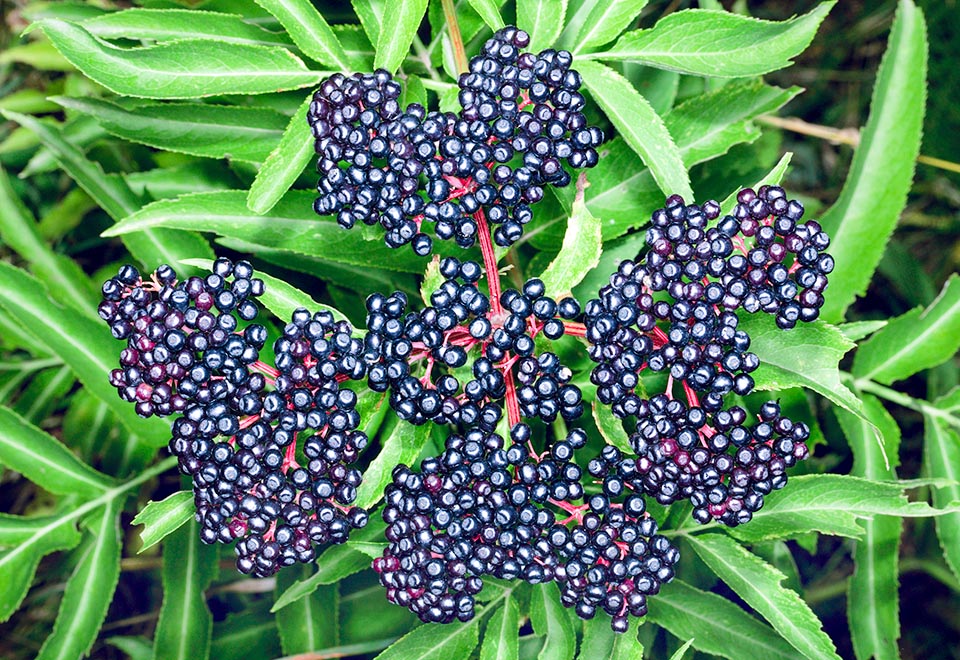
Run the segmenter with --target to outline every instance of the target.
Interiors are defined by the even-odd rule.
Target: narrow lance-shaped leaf
[[[494,30],[498,30],[505,25],[499,10],[499,3],[494,0],[468,0],[470,5],[481,17],[488,26]]]
[[[210,158],[224,158],[256,162],[262,162],[275,147],[287,122],[287,117],[271,109],[192,103],[143,103],[127,108],[107,101],[91,98],[52,97],[61,106],[92,117],[111,134],[126,140],[144,144],[163,150]]]
[[[52,633],[44,643],[38,656],[38,660],[70,660],[86,656],[96,639],[113,597],[119,577],[121,552],[119,516],[125,498],[117,497],[109,500],[86,521],[88,531],[81,546],[79,560],[66,586]]]
[[[601,221],[589,212],[584,202],[584,186],[586,182],[586,176],[582,174],[577,184],[578,190],[560,251],[540,277],[545,284],[547,294],[556,297],[570,292],[599,262],[602,251]]]
[[[480,654],[480,660],[517,660],[519,651],[518,646],[519,614],[515,598],[507,597],[502,607],[498,608],[491,616],[486,628]]]
[[[633,626],[626,633],[615,633],[612,629],[609,615],[598,613],[594,618],[584,621],[584,633],[577,660],[637,660],[642,658],[644,649],[637,636],[637,631]]]
[[[411,465],[420,453],[430,434],[430,425],[414,426],[401,421],[394,428],[393,432],[386,438],[380,451],[365,471],[363,483],[359,486],[355,506],[370,508],[379,500],[385,487],[391,480],[392,469],[399,464]]]
[[[537,634],[545,636],[544,645],[537,660],[569,660],[573,658],[576,646],[576,638],[572,623],[560,602],[559,590],[554,583],[544,583],[533,588],[530,615],[533,628]]]
[[[320,586],[315,592],[278,611],[275,616],[283,650],[287,656],[335,647],[339,644],[339,587],[335,584]],[[299,572],[292,568],[280,572],[277,577],[276,592],[278,596],[287,590],[299,578],[309,577],[311,571],[309,566],[302,566]]]
[[[687,199],[694,198],[688,175],[678,148],[663,122],[650,105],[624,77],[610,68],[599,63],[586,61],[578,64],[585,85],[630,147],[642,158],[665,195],[678,194]]]
[[[322,64],[331,67],[335,70],[350,71],[353,67],[332,29],[317,9],[307,0],[256,0],[258,4],[275,16],[303,53]]]
[[[270,46],[292,46],[291,42],[285,33],[272,32],[245,21],[238,15],[192,9],[166,9],[132,8],[106,13],[81,21],[82,27],[95,36],[105,39],[141,39],[161,42],[188,39],[206,39],[235,44]]]
[[[289,122],[279,142],[263,162],[249,190],[247,197],[247,206],[256,213],[266,213],[275,205],[290,188],[307,166],[315,155],[314,142],[307,121],[307,114],[312,98],[308,96]]]
[[[622,420],[614,416],[609,406],[603,404],[595,400],[592,404],[593,417],[601,434],[606,442],[616,447],[624,452],[632,453],[633,451],[629,441],[629,437],[624,429]]]
[[[960,501],[960,437],[954,429],[949,428],[930,414],[925,414],[924,419],[924,469],[927,476],[944,480],[946,484],[931,489],[934,503],[942,508],[952,502]],[[960,511],[936,519],[936,527],[944,557],[956,577],[960,580]]]
[[[847,594],[847,616],[855,653],[862,660],[895,660],[900,657],[897,641],[900,635],[898,563],[902,522],[900,518],[880,515],[863,521],[864,537],[855,543],[853,556],[855,568],[849,582]],[[854,456],[852,474],[875,480],[895,480],[899,454],[900,430],[896,422],[878,399],[870,394],[861,394],[865,414],[872,424],[842,410],[836,410],[837,416]],[[874,427],[879,429],[886,451],[881,451],[874,438]],[[889,458],[889,466],[885,462],[885,456]]]
[[[263,94],[314,85],[324,76],[321,72],[308,70],[302,61],[285,48],[257,46],[202,39],[185,39],[142,48],[119,48],[94,36],[80,25],[49,19],[37,24],[63,56],[95,82],[118,94],[138,97],[175,99],[205,97],[220,94]]]
[[[7,118],[16,121],[36,134],[47,148],[51,150],[59,164],[70,177],[97,202],[102,209],[116,221],[133,213],[141,206],[141,201],[119,175],[105,175],[99,165],[91,161],[74,145],[65,139],[60,131],[29,116],[0,111]],[[138,260],[151,270],[162,263],[173,264],[187,257],[214,257],[208,243],[198,235],[190,232],[150,231],[124,238],[125,245]]]
[[[665,586],[658,595],[649,599],[648,604],[650,621],[664,628],[680,639],[688,638],[693,640],[693,647],[703,652],[736,660],[748,657],[776,660],[795,660],[796,652],[775,630],[722,596],[707,591],[703,591],[680,580],[675,579]]]
[[[205,591],[218,573],[218,554],[216,546],[204,544],[199,537],[199,525],[192,521],[166,538],[164,542],[162,581],[163,587],[163,600],[154,637],[154,660],[206,660],[210,654],[212,623],[212,615],[206,603]]]
[[[144,529],[140,534],[142,545],[138,552],[142,552],[159,542],[193,518],[195,513],[195,507],[192,491],[184,490],[172,494],[159,501],[150,501],[135,517],[132,522],[135,525],[143,525]]]
[[[821,316],[827,321],[839,322],[854,299],[865,292],[903,209],[912,183],[915,163],[920,148],[926,95],[927,53],[926,28],[922,13],[910,0],[901,0],[896,15],[874,88],[868,120],[838,201],[822,218],[822,225],[834,237],[829,251],[837,261]]]
[[[351,4],[371,44],[378,44],[387,0],[351,0]]]
[[[567,0],[517,0],[517,26],[530,34],[529,51],[537,52],[553,45],[562,32],[567,5]]]
[[[822,629],[822,624],[806,603],[794,591],[784,588],[780,582],[786,577],[775,568],[750,552],[734,540],[722,534],[705,534],[687,538],[700,557],[727,585],[751,607],[767,619],[787,641],[809,659],[839,659],[834,644]]]
[[[383,68],[392,73],[397,70],[408,52],[427,8],[427,0],[395,0],[387,4],[390,13],[382,18],[389,20],[389,29],[380,29],[374,64],[376,68]]]
[[[58,440],[30,423],[15,412],[5,406],[0,406],[0,463],[21,473],[31,481],[49,492],[62,495],[75,494],[88,497],[101,494],[112,485],[113,480],[83,463]]]
[[[746,77],[759,75],[787,67],[811,42],[820,24],[836,2],[823,2],[806,15],[780,22],[766,21],[722,11],[696,9],[676,12],[665,16],[653,28],[628,32],[612,47],[606,51],[580,56],[586,58],[634,62],[687,74],[717,77]]]
[[[607,0],[596,3],[582,25],[576,39],[576,44],[573,50],[574,54],[605,44],[615,38],[635,20],[646,5],[649,0]]]
[[[169,438],[169,425],[159,418],[143,419],[138,417],[131,406],[118,397],[115,388],[108,382],[108,375],[117,363],[118,344],[102,324],[63,308],[48,297],[42,285],[23,271],[7,264],[0,263],[0,305],[14,318],[54,351],[74,372],[89,391],[108,404],[126,427],[155,446],[165,445]]]
[[[479,620],[476,618],[466,623],[457,622],[445,625],[426,625],[417,627],[378,655],[375,660],[409,660],[414,657],[420,660],[450,660],[454,658],[468,658],[477,645],[479,637]]]
[[[955,273],[947,281],[937,298],[926,308],[916,308],[889,321],[886,326],[860,345],[855,358],[852,370],[855,377],[874,380],[886,384],[906,378],[918,372],[938,365],[954,357],[960,347],[960,278]]]

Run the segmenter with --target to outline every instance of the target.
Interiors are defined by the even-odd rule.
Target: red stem
[[[473,214],[477,223],[478,237],[487,277],[492,311],[495,317],[500,317],[503,312],[500,301],[501,292],[498,267],[489,229],[484,213],[482,208]]]

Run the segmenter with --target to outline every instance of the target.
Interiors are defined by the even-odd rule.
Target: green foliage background
[[[114,1],[4,2],[0,82],[0,397],[0,654],[5,658],[194,658],[325,657],[539,659],[672,657],[951,658],[960,646],[960,448],[958,228],[958,109],[955,101],[958,15],[952,2],[754,2],[610,0],[460,0],[453,5],[468,57],[504,21],[530,30],[533,48],[571,49],[589,92],[589,111],[611,137],[581,201],[567,188],[548,193],[523,239],[505,258],[515,281],[543,274],[550,290],[589,299],[619,262],[642,251],[645,224],[667,194],[724,201],[741,186],[781,181],[831,233],[836,261],[822,321],[784,333],[765,319],[743,318],[764,365],[756,374],[760,400],[771,393],[815,430],[816,453],[743,529],[693,525],[682,505],[656,512],[663,531],[682,547],[679,577],[654,598],[645,623],[616,638],[602,615],[585,624],[560,606],[556,587],[489,582],[477,618],[468,624],[422,626],[402,608],[388,606],[369,566],[382,549],[382,525],[374,521],[347,544],[327,549],[314,566],[286,569],[273,580],[250,581],[233,570],[232,549],[200,544],[189,498],[166,449],[168,423],[137,418],[106,381],[119,347],[96,316],[98,283],[129,259],[151,270],[163,261],[189,273],[220,253],[254,259],[269,283],[264,305],[280,320],[298,305],[331,307],[358,323],[366,294],[398,288],[418,299],[427,263],[406,249],[389,251],[375,232],[345,232],[312,212],[312,143],[304,117],[311,90],[332,71],[398,70],[406,101],[456,109],[456,52],[441,0],[354,0],[349,4],[300,0]],[[395,424],[379,397],[367,396],[365,420],[371,438],[362,502],[376,505],[393,464],[439,452],[442,429]],[[626,442],[620,423],[598,406],[584,422],[596,444]],[[585,356],[574,341],[561,345],[588,400],[593,399]]]

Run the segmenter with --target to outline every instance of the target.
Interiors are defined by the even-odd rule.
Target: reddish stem
[[[581,337],[586,337],[586,326],[581,323],[565,321],[563,323],[566,335]]]
[[[511,429],[520,422],[520,412],[516,389],[512,372],[509,368],[504,371],[504,376],[506,391],[505,395],[507,411],[508,423]]]
[[[494,317],[500,317],[503,311],[500,301],[501,292],[497,262],[491,238],[489,227],[482,208],[474,213],[474,217],[477,223],[478,238],[486,272],[489,290],[491,307]]]

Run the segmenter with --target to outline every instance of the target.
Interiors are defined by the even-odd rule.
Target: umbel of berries
[[[602,131],[586,124],[580,74],[573,70],[570,52],[546,50],[536,55],[520,51],[529,44],[529,35],[514,27],[504,27],[490,38],[458,81],[460,113],[427,112],[420,104],[399,107],[400,85],[385,71],[347,76],[337,74],[326,80],[315,94],[307,115],[318,156],[319,183],[315,209],[319,215],[334,215],[341,226],[348,229],[360,222],[384,227],[386,245],[393,247],[409,244],[421,257],[432,251],[432,235],[468,248],[494,225],[493,240],[503,247],[515,243],[533,217],[532,206],[543,197],[545,185],[567,186],[572,178],[563,165],[575,168],[593,167],[598,162],[597,149],[603,139]]]

